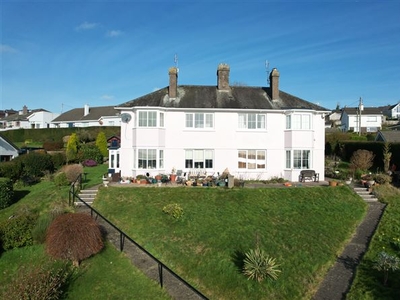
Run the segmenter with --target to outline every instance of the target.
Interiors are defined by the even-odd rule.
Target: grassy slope
[[[400,247],[395,247],[391,242],[395,239],[400,239],[400,190],[389,186],[379,186],[377,189],[378,196],[381,196],[381,200],[387,204],[385,211],[375,234],[372,239],[367,252],[363,258],[357,271],[356,276],[351,289],[346,299],[356,300],[361,299],[365,300],[382,299],[399,299],[400,291],[400,271],[395,272],[390,272],[387,286],[383,286],[383,274],[374,269],[374,262],[379,252],[384,251],[392,255],[400,257]]]
[[[101,189],[96,207],[141,244],[212,299],[292,299],[309,298],[312,294],[328,268],[342,248],[365,213],[366,205],[345,186],[332,189],[327,187],[303,188],[236,189],[230,190],[219,188],[116,188]],[[247,280],[240,272],[243,253],[255,247],[257,236],[260,245],[267,253],[276,258],[281,265],[282,273],[278,281],[259,284]],[[162,208],[168,203],[178,203],[183,207],[185,214],[183,220],[177,222],[170,219],[168,215],[162,213]]]

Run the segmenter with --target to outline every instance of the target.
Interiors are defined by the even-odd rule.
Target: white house
[[[29,110],[25,105],[22,110],[17,113],[7,115],[0,120],[3,130],[16,129],[31,129],[48,128],[53,127],[50,122],[60,114],[50,112],[44,109],[37,109]]]
[[[383,110],[384,115],[385,115],[390,119],[400,119],[400,101],[399,103],[385,107],[384,112]]]
[[[383,114],[381,108],[369,107],[364,107],[361,111],[357,108],[345,107],[342,111],[341,121],[342,131],[349,131],[351,130],[355,132],[360,132],[360,128],[359,124],[361,124],[361,132],[376,132],[382,128]]]
[[[121,119],[119,113],[120,112],[113,107],[115,106],[109,106],[91,107],[85,104],[83,108],[76,108],[63,113],[56,118],[51,122],[54,126],[58,128],[79,127],[106,126],[121,126]]]
[[[11,160],[18,156],[19,156],[19,148],[10,141],[4,137],[5,136],[0,135],[0,162],[10,161]]]
[[[217,72],[217,85],[209,86],[177,85],[178,75],[175,67],[169,69],[169,86],[122,104],[115,108],[121,111],[121,148],[110,151],[110,161],[114,162],[112,171],[121,172],[121,176],[133,177],[139,174],[169,174],[173,168],[185,172],[202,171],[210,175],[218,172],[222,173],[227,168],[232,175],[246,179],[269,179],[275,177],[280,177],[297,182],[301,169],[312,169],[319,173],[320,180],[324,180],[324,174],[325,116],[329,110],[279,90],[279,72],[274,68],[270,75],[271,87],[229,86],[230,67],[225,64],[219,64]],[[121,160],[115,163],[115,157]]]

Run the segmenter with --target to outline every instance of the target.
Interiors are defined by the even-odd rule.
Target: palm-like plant
[[[281,271],[278,264],[276,262],[275,258],[270,257],[261,249],[258,246],[255,250],[251,249],[245,255],[243,273],[250,279],[256,280],[256,281],[260,282],[267,278],[274,280],[277,279]]]

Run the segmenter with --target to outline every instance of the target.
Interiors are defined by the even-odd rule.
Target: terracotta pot
[[[178,175],[174,174],[171,174],[170,176],[170,180],[171,182],[175,182],[176,180],[176,176]]]
[[[337,186],[337,182],[335,181],[329,181],[329,186]]]

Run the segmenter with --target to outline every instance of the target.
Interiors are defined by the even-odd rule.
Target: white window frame
[[[238,150],[238,169],[257,170],[266,170],[267,168],[267,150],[257,149],[240,149],[242,150]]]
[[[214,150],[210,149],[186,149],[185,152],[185,168],[190,169],[213,169],[214,165]]]
[[[312,129],[312,115],[309,113],[294,113],[286,115],[286,129],[291,130],[308,130]]]
[[[157,127],[157,111],[148,111],[140,110],[142,111],[138,111],[138,127]]]
[[[214,114],[212,113],[203,113],[196,112],[192,113],[185,113],[185,126],[186,128],[195,129],[213,129],[214,127]]]
[[[238,129],[255,130],[265,130],[266,128],[266,114],[250,113],[239,113],[238,116]]]
[[[163,165],[163,157],[159,158],[162,150],[142,148],[138,148],[140,149],[137,149],[137,156],[136,160],[137,164],[137,169],[157,169],[161,168],[161,165]],[[163,151],[162,154],[163,156]]]
[[[307,149],[294,149],[290,150],[286,150],[285,161],[285,168],[288,169],[311,169],[312,167],[312,154],[311,150]]]

